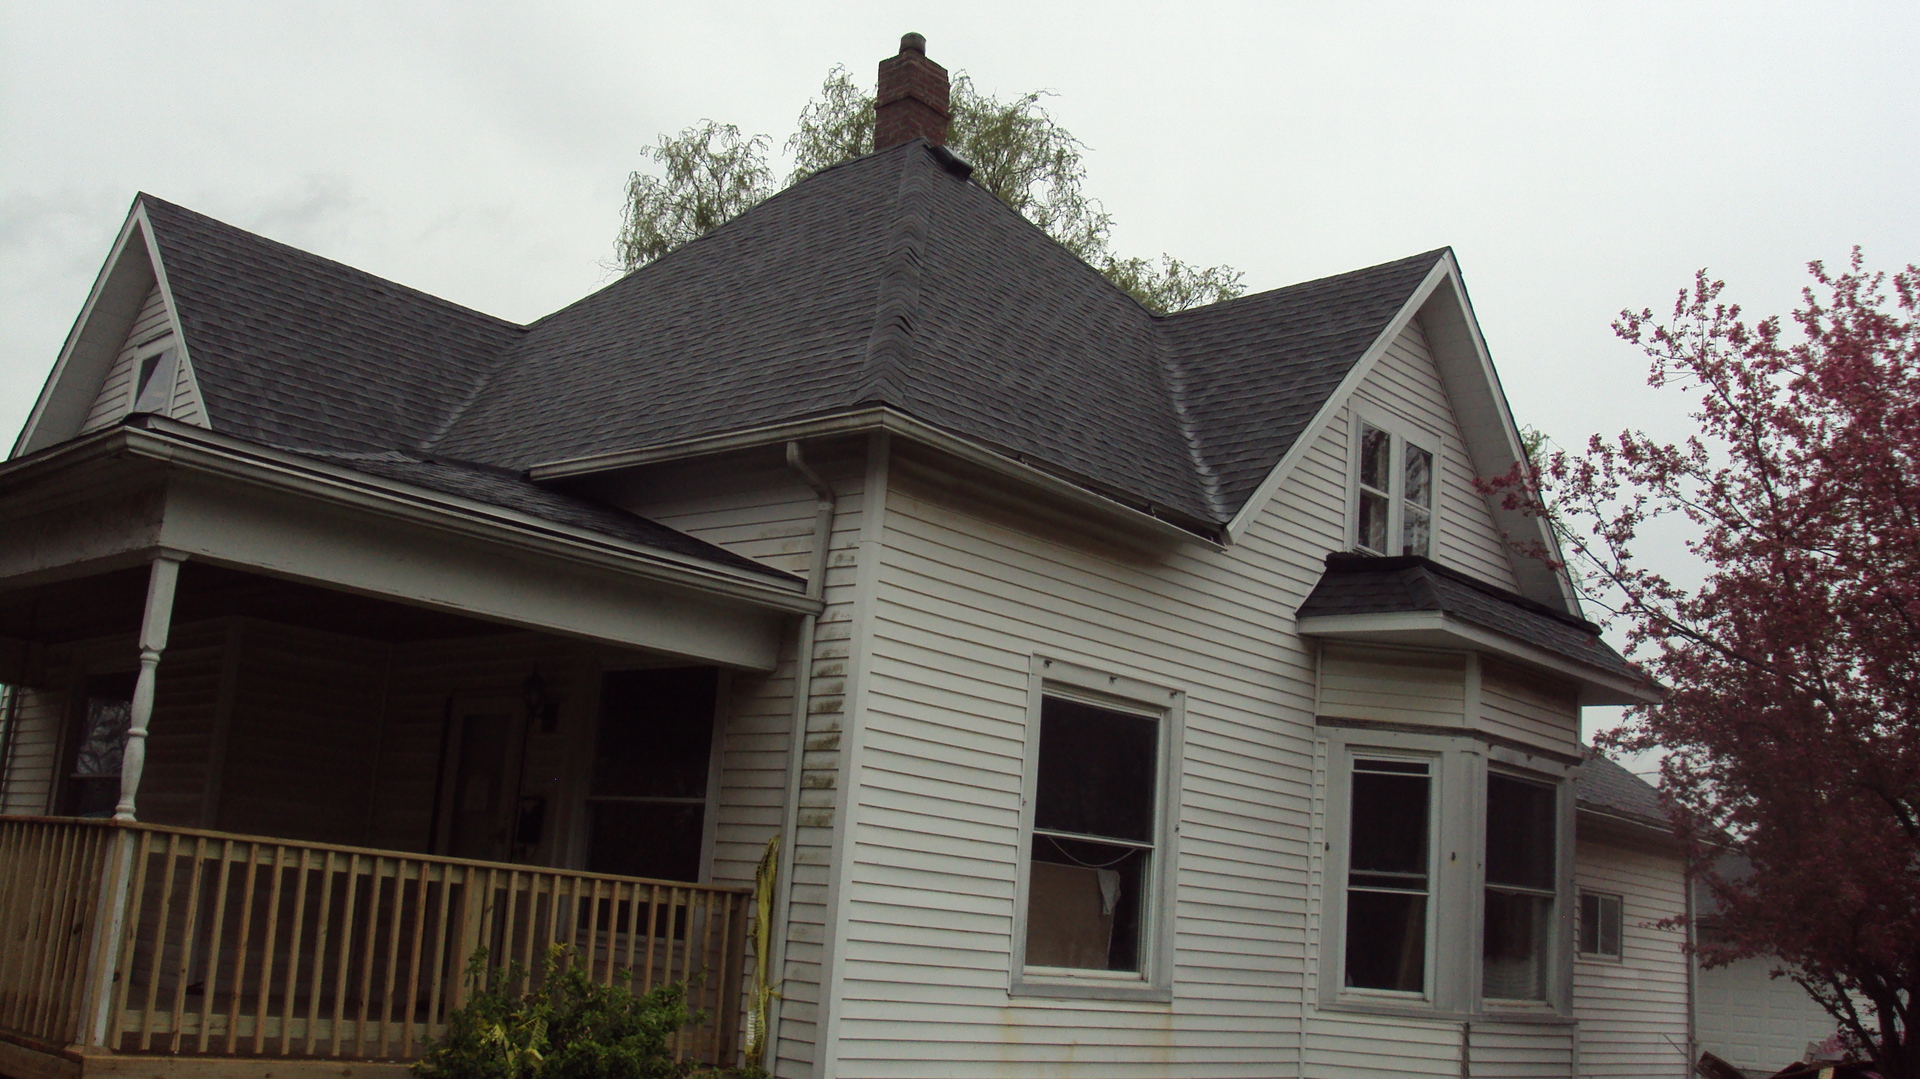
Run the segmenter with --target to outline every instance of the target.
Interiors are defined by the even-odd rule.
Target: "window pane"
[[[1430,553],[1431,516],[1426,512],[1409,506],[1405,510],[1403,532],[1402,554],[1427,557]]]
[[[1483,997],[1518,1000],[1542,1000],[1546,999],[1548,942],[1553,900],[1543,897],[1511,893],[1488,889],[1483,934]]]
[[[1038,829],[1108,837],[1149,843],[1154,841],[1154,826],[1158,721],[1063,699],[1043,699],[1034,825]]]
[[[626,802],[599,802],[590,804],[589,871],[679,881],[698,881],[704,817],[704,807],[697,804]]]
[[[1620,897],[1584,892],[1580,897],[1579,951],[1583,954],[1618,957],[1622,954],[1621,942],[1622,928],[1622,901]]]
[[[1426,895],[1349,890],[1347,897],[1346,952],[1346,982],[1347,987],[1419,992],[1424,989]]]
[[[1121,971],[1139,971],[1143,894],[1151,852],[1141,849],[1036,835],[1032,841],[1025,960],[1026,965]]]
[[[592,795],[674,797],[705,797],[717,690],[717,673],[712,667],[608,672],[603,678],[597,751],[593,762]]]
[[[1424,988],[1425,938],[1429,860],[1429,813],[1431,776],[1425,762],[1358,759],[1352,777],[1346,939],[1346,984],[1351,987],[1419,992]]]
[[[1578,950],[1583,954],[1602,954],[1600,942],[1600,896],[1583,892],[1580,896],[1580,920],[1578,934]]]
[[[1428,867],[1428,822],[1430,779],[1427,775],[1363,771],[1374,762],[1358,761],[1353,775],[1349,871],[1353,876],[1368,876],[1367,884],[1425,890]],[[1402,884],[1388,884],[1387,880],[1401,880]]]
[[[1379,554],[1388,553],[1388,501],[1385,496],[1364,492],[1359,497],[1358,542],[1361,547]]]
[[[1405,485],[1402,496],[1412,505],[1427,509],[1432,508],[1432,470],[1433,454],[1407,443],[1405,449]]]
[[[1556,884],[1555,850],[1556,846],[1555,795],[1554,787],[1495,774],[1488,777],[1486,842],[1488,883],[1552,891]]]
[[[1360,450],[1360,482],[1383,493],[1389,490],[1391,440],[1387,432],[1363,423]]]
[[[136,676],[127,674],[90,677],[86,682],[86,715],[82,739],[75,755],[73,773],[76,778],[119,777],[131,716],[131,701]]]

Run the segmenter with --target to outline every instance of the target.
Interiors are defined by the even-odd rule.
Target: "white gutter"
[[[876,407],[827,417],[789,422],[635,449],[539,463],[528,470],[529,480],[542,482],[809,439],[883,431],[1026,484],[1064,502],[1113,517],[1137,529],[1162,538],[1223,549],[1221,526],[1191,519],[1146,501],[1124,500],[1122,492],[1102,492],[1084,482],[1066,478],[1017,453],[1003,452],[952,434],[890,408]]]

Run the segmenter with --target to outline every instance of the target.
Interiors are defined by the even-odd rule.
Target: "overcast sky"
[[[927,35],[929,56],[1001,96],[1045,87],[1053,115],[1087,144],[1088,188],[1115,217],[1120,251],[1234,265],[1258,291],[1453,245],[1516,415],[1568,445],[1631,425],[1682,433],[1684,404],[1645,389],[1645,360],[1613,339],[1608,323],[1622,307],[1662,306],[1705,266],[1753,310],[1786,311],[1811,259],[1842,260],[1855,243],[1881,268],[1920,259],[1920,4],[1179,4],[835,4],[33,3],[8,0],[0,11],[0,430],[18,432],[136,192],[144,190],[248,229],[515,321],[533,320],[605,282],[626,177],[655,136],[712,117],[782,141],[833,63],[866,80],[908,29]]]

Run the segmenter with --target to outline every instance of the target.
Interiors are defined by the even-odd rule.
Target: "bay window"
[[[1319,728],[1328,741],[1327,860],[1322,897],[1321,1004],[1337,1008],[1407,1010],[1461,1016],[1488,1012],[1567,1009],[1570,920],[1560,915],[1571,896],[1569,773],[1574,764],[1458,735],[1406,731],[1323,718]]]

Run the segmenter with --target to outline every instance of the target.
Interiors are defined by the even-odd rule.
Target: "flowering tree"
[[[1636,709],[1602,742],[1624,750],[1665,749],[1661,786],[1694,864],[1724,909],[1717,933],[1697,950],[1709,966],[1751,956],[1776,956],[1885,1077],[1920,1076],[1920,600],[1920,268],[1889,276],[1866,272],[1857,248],[1844,273],[1814,263],[1793,333],[1777,317],[1749,323],[1703,272],[1678,298],[1669,321],[1625,311],[1613,328],[1652,359],[1651,385],[1685,389],[1697,398],[1699,434],[1676,446],[1630,431],[1609,442],[1594,435],[1584,455],[1560,454],[1490,484],[1513,505],[1555,517],[1565,557],[1596,601],[1626,625],[1633,652],[1667,688],[1661,704]],[[1635,555],[1648,525],[1661,516],[1683,520],[1706,578],[1695,590],[1682,587]],[[1752,862],[1752,875],[1730,880],[1714,872],[1714,858],[1730,848]]]

